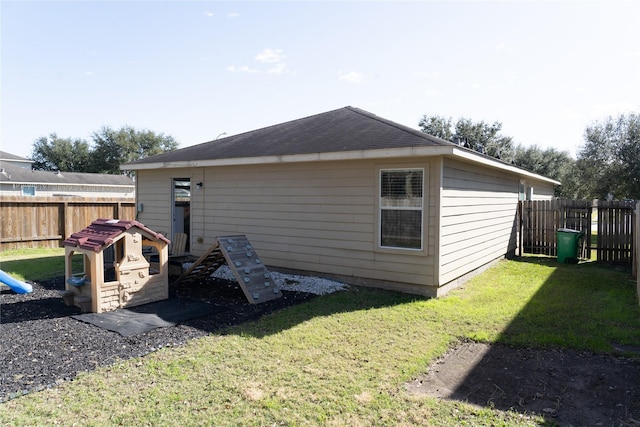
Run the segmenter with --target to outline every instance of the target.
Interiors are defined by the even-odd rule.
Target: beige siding
[[[395,162],[391,164],[377,163],[373,160],[217,167],[205,168],[202,172],[203,189],[199,190],[192,189],[191,213],[192,223],[192,253],[199,254],[206,250],[217,236],[246,234],[266,264],[276,267],[367,279],[380,282],[398,282],[421,287],[412,291],[427,294],[435,293],[427,287],[435,285],[433,248],[428,247],[436,241],[436,204],[439,199],[432,175],[440,169],[430,166],[428,159]],[[378,249],[377,223],[378,213],[378,172],[380,167],[425,167],[425,188],[424,251]],[[146,205],[138,220],[154,230],[166,230],[169,223],[170,199],[169,191],[172,177],[187,177],[186,170],[166,170],[138,171],[138,201]]]
[[[143,204],[143,211],[138,213],[137,220],[154,231],[161,233],[171,239],[172,229],[172,187],[174,178],[190,178],[192,183],[191,196],[191,227],[192,245],[196,243],[197,237],[203,236],[203,228],[202,209],[194,211],[194,206],[202,206],[205,187],[197,191],[195,184],[202,181],[203,173],[201,168],[179,169],[143,170],[137,172],[137,205]]]
[[[404,251],[380,251],[377,247],[377,167],[373,161],[335,162],[218,168],[206,170],[207,195],[205,205],[208,221],[205,227],[206,240],[212,240],[215,236],[227,234],[246,234],[269,264],[277,267],[416,284],[434,283],[430,273],[430,266],[424,256]]]
[[[190,178],[192,183],[191,202],[191,253],[198,255],[205,251],[217,236],[245,234],[269,266],[354,278],[354,282],[393,287],[435,296],[437,286],[451,285],[458,279],[515,249],[516,242],[515,221],[520,177],[475,164],[437,157],[433,158],[416,158],[386,162],[375,160],[335,161],[283,164],[208,167],[204,168],[145,170],[138,171],[137,186],[138,202],[145,205],[137,219],[152,229],[169,235],[171,231],[171,187],[173,178]],[[420,251],[384,249],[378,246],[379,169],[417,167],[425,169],[424,249]],[[527,182],[536,197],[551,198],[554,186],[541,182]],[[204,184],[199,190],[194,186],[198,181]]]
[[[514,175],[509,175],[490,169],[449,159],[444,159],[441,216],[440,277],[440,286],[462,276],[515,249],[516,241],[516,216],[518,197],[519,178]]]
[[[553,185],[541,182],[531,182],[533,189],[533,196],[532,200],[550,200],[554,199],[555,195],[554,191],[554,187]]]

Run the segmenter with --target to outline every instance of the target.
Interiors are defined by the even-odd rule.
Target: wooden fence
[[[610,263],[631,265],[633,257],[634,202],[628,201],[614,201],[610,202],[602,201],[598,201],[597,250],[597,260]]]
[[[584,232],[587,238],[583,239],[583,244],[578,254],[579,258],[590,258],[591,250],[592,216],[593,209],[597,210],[597,235],[596,252],[598,261],[619,264],[632,265],[634,250],[638,245],[634,243],[634,202],[624,201],[600,201],[594,205],[589,201],[557,200],[547,201],[528,201],[520,202],[519,208],[520,218],[520,242],[521,253],[545,254],[551,256],[557,256],[557,230],[561,228],[568,228]]]
[[[109,218],[133,220],[136,215],[136,205],[134,199],[83,198],[79,197],[37,197],[3,196],[0,200],[0,251],[11,249],[23,248],[46,247],[51,248],[60,247],[63,240],[72,233],[82,229],[98,218]]]
[[[591,223],[592,205],[591,201],[577,200],[546,200],[544,201],[524,201],[519,203],[520,223],[520,235],[519,242],[520,252],[556,256],[557,252],[557,231],[562,228],[566,228],[584,232],[586,236],[591,236]],[[591,239],[584,239],[584,244],[580,249],[579,256],[583,258],[590,254],[591,248]]]
[[[640,302],[640,202],[636,203],[635,216],[634,239],[634,250],[635,254],[634,261],[632,268],[632,274],[636,277],[637,289],[637,293],[639,304]]]

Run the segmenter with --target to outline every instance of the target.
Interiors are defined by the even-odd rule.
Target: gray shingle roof
[[[131,178],[124,175],[119,175],[88,173],[81,173],[63,172],[59,173],[48,171],[39,171],[27,169],[7,162],[3,162],[0,169],[0,182],[5,183],[56,184],[98,185],[125,186],[133,186],[134,184]]]
[[[10,160],[24,162],[31,163],[34,162],[26,158],[9,153],[2,151],[0,151],[0,160]]]
[[[343,108],[287,122],[208,142],[141,159],[127,164],[136,165],[152,163],[200,160],[211,160],[250,157],[279,156],[381,149],[452,145],[452,143],[429,135],[408,127],[382,118],[360,109],[348,106]]]

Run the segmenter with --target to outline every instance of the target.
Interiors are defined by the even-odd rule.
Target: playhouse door
[[[172,237],[176,233],[187,233],[187,241],[185,250],[188,252],[190,243],[190,212],[191,190],[191,185],[190,178],[174,178],[173,181],[172,202],[173,206],[172,219]]]

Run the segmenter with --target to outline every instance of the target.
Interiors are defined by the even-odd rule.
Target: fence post
[[[519,201],[518,203],[517,216],[518,220],[517,221],[517,243],[519,255],[521,258],[523,255],[523,234],[522,236],[523,228],[523,201]]]
[[[62,234],[62,241],[60,242],[60,246],[63,246],[62,243],[66,238],[70,236],[69,228],[67,222],[67,218],[69,217],[68,210],[68,204],[66,201],[62,203],[62,218],[58,220],[61,222],[63,231]]]
[[[640,304],[640,276],[639,272],[640,264],[640,202],[637,202],[634,213],[635,219],[635,226],[633,231],[634,237],[633,243],[634,253],[633,262],[633,266],[632,270],[635,275],[637,283],[637,291],[638,301]]]

